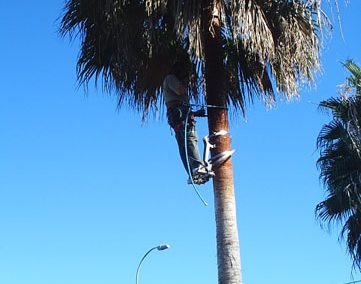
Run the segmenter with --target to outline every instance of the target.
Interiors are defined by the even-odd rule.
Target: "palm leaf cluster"
[[[333,222],[340,223],[343,225],[341,236],[346,237],[348,250],[353,258],[355,266],[361,268],[361,127],[361,71],[359,67],[348,59],[344,65],[351,73],[351,75],[341,89],[341,97],[337,98],[331,98],[320,103],[320,108],[332,112],[333,120],[322,128],[317,141],[317,144],[320,150],[320,157],[317,162],[320,170],[320,176],[326,188],[328,195],[326,199],[317,205],[316,212],[322,223],[329,224]]]
[[[203,9],[211,9],[220,20],[226,80],[224,91],[228,99],[237,109],[244,110],[245,104],[257,94],[272,104],[276,90],[290,98],[298,95],[298,87],[301,82],[313,82],[314,74],[319,68],[319,51],[321,30],[327,21],[320,7],[321,0],[219,0],[209,1],[187,0],[180,1],[172,0],[67,0],[61,20],[60,31],[62,35],[70,34],[71,38],[79,36],[81,47],[77,67],[79,82],[86,85],[93,77],[96,81],[101,80],[105,89],[109,91],[115,91],[119,98],[119,104],[127,103],[136,109],[146,111],[157,108],[162,101],[161,85],[164,77],[176,59],[189,62],[189,71],[196,74],[197,80],[190,85],[193,96],[197,98],[199,92],[203,90],[204,66],[202,32],[212,32],[212,23],[209,27],[209,31],[203,31],[201,23]],[[210,2],[209,7],[204,7],[204,2]]]

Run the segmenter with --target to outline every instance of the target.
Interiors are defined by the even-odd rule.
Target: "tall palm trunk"
[[[218,280],[219,284],[242,284],[241,271],[241,267],[237,224],[232,164],[231,159],[222,164],[219,168],[215,169],[215,176],[213,180],[217,242]],[[205,76],[206,84],[207,104],[220,106],[225,108],[208,108],[208,125],[210,133],[222,130],[229,132],[227,102],[224,90],[225,78],[224,73],[223,54],[221,42],[219,21],[220,17],[215,17],[217,13],[213,6],[214,1],[202,0],[202,7],[203,11],[202,18],[203,39],[205,58]],[[216,147],[212,153],[214,155],[230,149],[230,135],[220,137],[215,141]]]

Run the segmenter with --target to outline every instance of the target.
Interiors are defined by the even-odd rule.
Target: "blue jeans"
[[[186,118],[188,111],[188,107],[181,105],[168,110],[167,112],[168,122],[175,132],[175,136],[177,141],[180,156],[184,167],[188,174],[188,167],[186,154],[185,147],[185,143],[187,148],[188,160],[191,171],[196,168],[204,164],[203,163],[200,157],[198,145],[198,138],[194,119],[190,117],[188,119],[188,124],[186,128],[185,125]],[[187,138],[185,142],[185,139],[185,133],[187,133]]]

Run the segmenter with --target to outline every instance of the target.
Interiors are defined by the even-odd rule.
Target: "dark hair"
[[[174,63],[171,69],[170,74],[172,74],[176,76],[180,81],[183,81],[187,79],[188,75],[188,69],[185,63],[178,61]]]

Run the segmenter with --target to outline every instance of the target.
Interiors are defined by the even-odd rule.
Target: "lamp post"
[[[159,245],[150,249],[151,250],[148,250],[142,258],[138,266],[136,273],[136,284],[138,284],[139,273],[142,263],[147,256],[150,252],[156,249],[160,251],[162,250],[166,250],[166,249],[170,248],[170,245],[166,244],[163,244]]]

